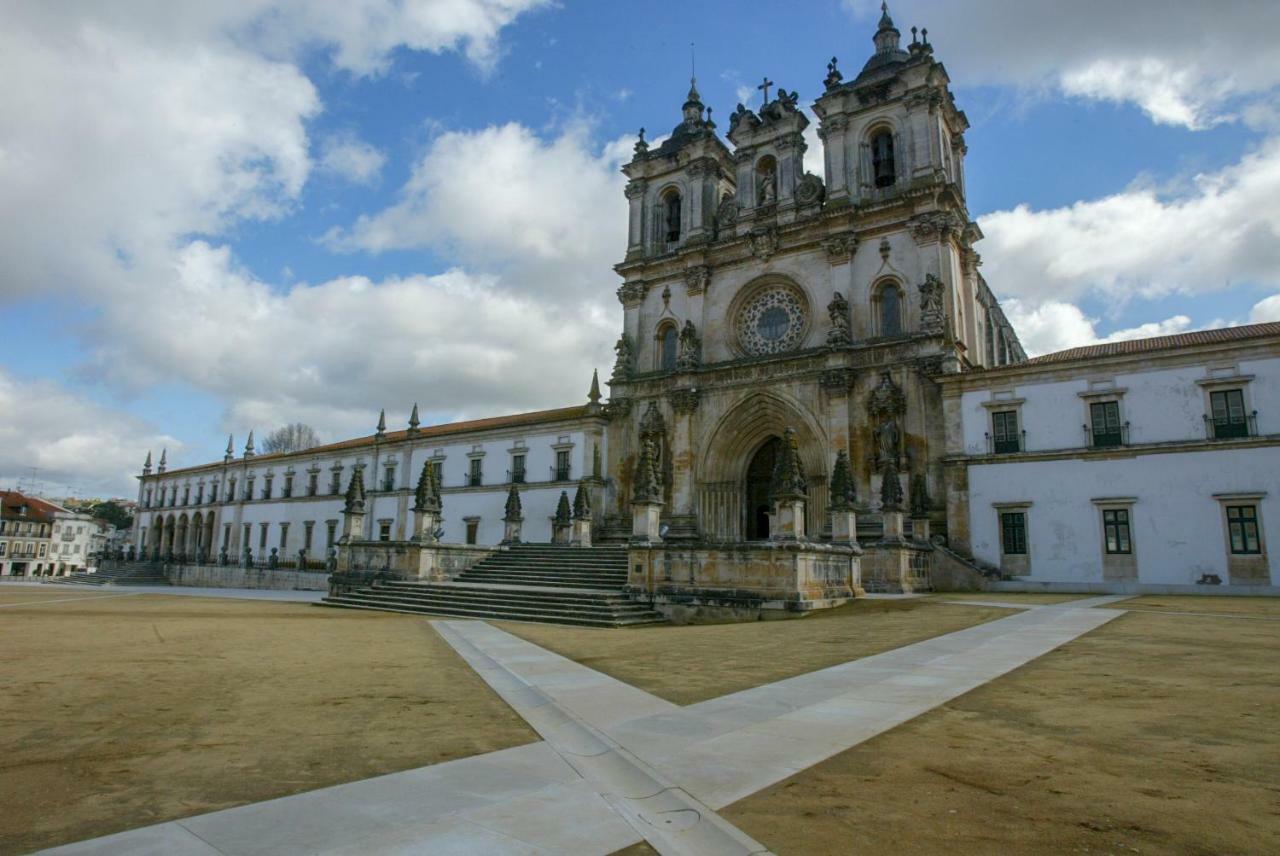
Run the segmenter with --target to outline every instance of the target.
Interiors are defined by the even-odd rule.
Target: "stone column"
[[[674,413],[671,447],[672,467],[672,508],[668,518],[669,526],[668,539],[695,539],[698,534],[698,523],[695,511],[694,470],[695,459],[692,439],[693,429],[692,422],[699,403],[700,394],[694,387],[672,391],[668,396]]]

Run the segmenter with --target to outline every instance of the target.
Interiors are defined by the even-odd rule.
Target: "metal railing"
[[[1214,417],[1207,414],[1203,417],[1206,428],[1206,435],[1208,439],[1226,439],[1245,438],[1257,435],[1256,419],[1258,411],[1254,410],[1248,414],[1238,417]]]
[[[1026,433],[1025,429],[1013,435],[994,436],[989,432],[985,434],[987,445],[987,454],[1004,454],[1021,452],[1026,450]]]
[[[1087,424],[1082,425],[1086,438],[1086,445],[1092,448],[1101,448],[1125,446],[1129,445],[1129,421],[1115,428],[1099,430]]]
[[[567,466],[550,466],[551,476],[551,480],[555,482],[571,481],[571,468]]]
[[[507,480],[511,483],[522,484],[526,482],[526,470],[523,468],[513,470],[507,470]]]

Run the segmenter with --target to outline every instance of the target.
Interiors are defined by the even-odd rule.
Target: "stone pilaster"
[[[691,539],[697,537],[697,520],[695,511],[694,460],[692,437],[694,416],[699,405],[700,393],[692,388],[673,390],[668,396],[674,416],[671,441],[672,471],[672,507],[668,519],[668,539]]]

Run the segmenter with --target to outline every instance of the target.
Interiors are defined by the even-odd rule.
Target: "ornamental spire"
[[[593,369],[593,374],[588,397],[590,405],[598,405],[601,399],[601,394],[598,377],[598,370]]]
[[[873,38],[877,54],[887,54],[899,50],[900,33],[896,28],[893,21],[888,12],[887,2],[881,2],[882,13],[875,36]]]
[[[848,510],[856,501],[856,490],[849,459],[845,450],[841,449],[838,453],[833,470],[830,492],[830,506],[833,510],[840,511]]]
[[[573,517],[576,519],[589,519],[591,516],[591,511],[589,494],[584,482],[579,481],[573,502]]]
[[[148,450],[144,463],[143,468],[143,473],[148,474],[152,471],[152,454],[150,450]]]
[[[807,483],[799,457],[798,445],[795,429],[787,427],[779,447],[770,487],[770,498],[774,501],[785,499],[804,499],[807,495]]]
[[[386,426],[385,407],[380,412],[379,420],[376,429],[375,437],[380,439],[385,437],[386,433]]]
[[[883,472],[881,490],[881,505],[882,511],[902,511],[903,491],[895,461],[888,461],[885,465]]]
[[[249,433],[245,449],[244,450],[244,457],[247,458],[255,456],[254,441],[254,433],[252,429]]]
[[[415,402],[412,409],[408,424],[408,435],[414,435],[418,433],[420,424],[418,404]]]
[[[424,464],[415,492],[415,500],[414,511],[440,511],[440,498],[437,488],[437,483],[434,471],[435,467],[432,461],[428,460]]]
[[[561,525],[568,525],[571,521],[571,509],[567,491],[562,490],[557,506],[554,517],[555,523]]]
[[[363,514],[365,509],[365,489],[363,477],[363,467],[358,465],[354,469],[345,496],[344,513]]]
[[[504,510],[504,522],[516,522],[522,520],[522,507],[516,483],[513,482],[509,488]]]
[[[224,455],[224,463],[230,463],[234,458],[233,434],[229,433],[227,446]]]
[[[165,472],[167,467],[167,448],[162,448],[162,453],[159,460],[157,471],[161,473]]]
[[[650,436],[642,442],[641,454],[637,462],[633,493],[633,502],[660,502],[662,497],[662,486],[657,463],[657,450],[656,441]]]

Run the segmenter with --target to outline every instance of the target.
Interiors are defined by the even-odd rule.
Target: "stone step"
[[[443,608],[481,610],[512,615],[569,615],[601,618],[640,615],[648,615],[648,608],[640,604],[612,605],[606,604],[590,605],[557,603],[553,601],[526,603],[492,599],[482,601],[444,596],[408,596],[362,590],[342,597],[370,604],[379,603],[397,606],[419,606],[425,608]]]
[[[629,596],[613,591],[583,591],[559,589],[537,591],[533,588],[489,587],[472,587],[456,584],[432,585],[381,583],[372,587],[378,591],[410,596],[433,596],[446,593],[450,596],[490,599],[497,598],[534,601],[554,600],[566,603],[610,604],[627,605],[631,602]]]
[[[625,580],[586,580],[559,578],[535,577],[516,575],[487,575],[482,576],[459,578],[457,582],[468,583],[486,583],[562,589],[587,589],[605,591],[619,591],[625,586]]]
[[[547,614],[515,617],[496,609],[466,609],[445,607],[435,608],[396,607],[383,604],[371,604],[348,596],[335,598],[324,598],[323,605],[335,607],[427,615],[439,615],[486,620],[511,620],[598,627],[621,627],[662,623],[665,619],[656,613],[643,617],[630,617],[603,619],[582,616]]]

